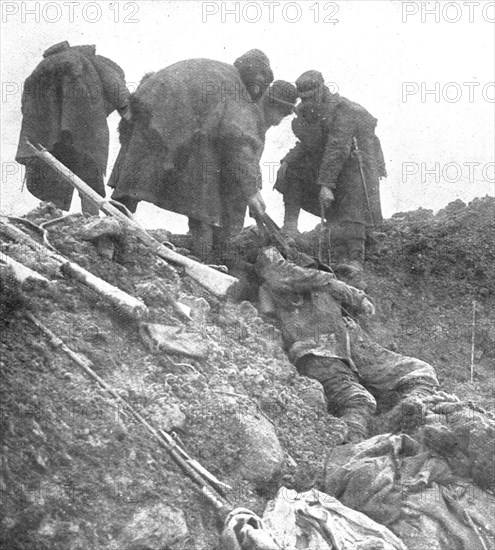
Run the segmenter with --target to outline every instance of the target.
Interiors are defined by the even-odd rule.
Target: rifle
[[[154,427],[138,412],[111,386],[94,371],[92,362],[70,348],[35,316],[30,311],[24,315],[48,340],[53,347],[62,351],[94,380],[122,406],[123,410],[139,422],[169,455],[177,465],[189,478],[205,497],[215,508],[220,513],[224,514],[233,508],[226,495],[226,491],[232,488],[221,482],[189,456],[168,433]]]
[[[262,215],[255,214],[254,217],[260,230],[279,251],[285,258],[291,260],[295,254],[299,256],[303,255],[307,256],[307,258],[315,263],[315,268],[322,271],[333,273],[333,271],[331,267],[323,262],[318,258],[306,255],[298,250],[294,251],[294,246],[291,246],[284,237],[281,232],[281,230],[270,216],[266,212]]]
[[[355,154],[358,161],[360,176],[365,195],[367,203],[369,215],[370,219],[371,227],[374,228],[374,223],[369,195],[367,186],[362,165],[361,153],[358,147],[357,141],[356,137],[353,137],[352,142],[352,150]]]
[[[160,428],[156,428],[149,422],[112,387],[94,371],[92,362],[70,348],[35,316],[30,312],[26,312],[25,316],[48,340],[54,347],[62,351],[122,406],[124,411],[142,425],[157,443],[167,452],[170,457],[216,511],[219,519],[224,525],[222,540],[232,541],[234,536],[239,545],[239,538],[244,538],[244,534],[235,532],[238,528],[242,529],[246,522],[246,517],[256,522],[250,526],[249,538],[250,542],[257,542],[256,548],[264,548],[268,550],[281,550],[273,535],[260,518],[250,509],[235,507],[228,496],[228,491],[233,490],[231,486],[219,480],[186,452],[175,432],[171,435]]]
[[[320,224],[319,241],[318,260],[325,266],[324,257],[324,251],[323,249],[324,247],[325,235],[327,239],[327,251],[328,261],[327,265],[331,264],[331,230],[328,224],[328,220],[326,216],[325,206],[321,205],[320,210]]]
[[[76,189],[107,215],[112,216],[121,221],[127,226],[134,230],[136,236],[158,256],[165,260],[176,264],[185,268],[186,273],[214,295],[220,298],[227,296],[235,287],[238,279],[186,257],[168,248],[154,238],[134,220],[130,213],[126,214],[106,200],[97,193],[42,146],[36,147],[27,140],[28,145],[36,155],[60,175],[68,183]]]

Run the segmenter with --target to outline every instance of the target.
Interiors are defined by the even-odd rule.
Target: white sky
[[[390,0],[301,1],[217,2],[147,0],[135,2],[1,1],[1,155],[2,169],[0,205],[3,214],[22,214],[38,204],[22,185],[22,173],[14,161],[21,120],[21,84],[41,60],[44,49],[66,39],[73,45],[96,44],[97,52],[114,60],[124,69],[129,85],[134,88],[145,73],[158,70],[181,59],[203,57],[230,62],[250,48],[260,48],[269,56],[276,78],[293,81],[307,69],[321,70],[327,82],[336,82],[341,94],[363,105],[379,120],[377,132],[382,142],[389,174],[381,189],[384,214],[424,207],[437,210],[458,197],[466,202],[477,196],[494,195],[495,100],[495,3],[484,0],[477,2],[413,2]],[[272,191],[274,167],[294,142],[288,119],[279,127],[269,131],[263,160],[264,182],[263,193],[270,213],[280,223],[283,213],[281,195]],[[146,226],[181,231],[186,227],[184,219],[143,203],[138,207],[138,220]],[[117,115],[110,116],[111,140],[110,170],[118,150]],[[308,215],[302,219],[302,229],[310,228],[316,220]],[[421,95],[421,91],[436,89],[440,94]],[[404,86],[411,92],[405,99]]]

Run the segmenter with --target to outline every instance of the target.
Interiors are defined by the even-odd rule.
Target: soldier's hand
[[[263,199],[259,191],[251,196],[248,200],[248,205],[250,210],[250,214],[253,218],[257,215],[261,216],[265,213],[266,207]]]
[[[361,305],[362,312],[365,316],[369,317],[375,314],[375,306],[370,302],[368,298],[364,298]]]
[[[321,188],[319,196],[319,201],[321,206],[325,208],[329,208],[333,202],[334,200],[334,195],[332,191],[329,187],[323,186],[321,186]]]

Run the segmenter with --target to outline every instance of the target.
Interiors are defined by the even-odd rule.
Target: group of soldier
[[[261,194],[262,176],[260,164],[267,130],[293,113],[292,127],[297,143],[281,161],[275,188],[283,195],[285,210],[283,234],[297,238],[300,209],[320,217],[322,225],[329,225],[340,243],[340,261],[359,273],[363,268],[366,238],[381,219],[379,180],[386,175],[383,154],[375,130],[377,121],[363,107],[335,93],[331,93],[319,71],[308,70],[293,83],[275,79],[267,56],[259,50],[250,50],[231,64],[205,59],[184,60],[143,78],[135,93],[128,94],[122,70],[115,63],[96,54],[93,46],[70,47],[67,42],[51,47],[26,83],[23,99],[23,122],[17,160],[27,166],[27,187],[35,196],[68,210],[72,193],[24,147],[25,138],[43,145],[101,195],[105,196],[103,181],[108,155],[108,129],[105,118],[116,109],[122,116],[119,128],[121,148],[108,184],[114,188],[112,197],[133,213],[140,201],[147,201],[165,209],[188,216],[192,252],[204,261],[221,260],[224,247],[242,233],[247,208],[255,219],[261,219],[267,210]],[[374,306],[365,292],[336,279],[334,273],[321,271],[308,255],[295,255],[290,261],[254,231],[250,244],[257,243],[256,254],[249,260],[258,282],[260,312],[280,324],[287,353],[299,372],[322,382],[330,411],[347,421],[349,442],[367,437],[369,420],[376,407],[375,398],[394,392],[398,403],[409,402],[412,408],[423,397],[434,390],[438,383],[433,368],[424,362],[388,351],[370,340],[355,321],[342,315],[343,309],[367,316],[374,313]],[[82,202],[83,211],[91,213],[91,207]]]

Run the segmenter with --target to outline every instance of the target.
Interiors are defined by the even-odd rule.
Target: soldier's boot
[[[81,202],[81,209],[83,214],[91,215],[94,216],[98,216],[99,214],[99,209],[97,205],[96,205],[89,199],[83,194],[81,192],[80,196]]]
[[[139,201],[129,196],[124,196],[116,198],[112,196],[112,199],[117,203],[119,203],[126,207],[131,213],[135,213],[138,205]],[[118,208],[118,204],[114,205]]]
[[[344,409],[341,411],[340,418],[345,421],[348,427],[348,432],[347,441],[354,443],[367,439],[369,435],[369,425],[371,417],[376,410],[376,402],[372,395],[363,388],[363,390],[349,397]]]
[[[341,236],[344,246],[344,253],[337,268],[346,276],[351,278],[362,273],[365,256],[365,245],[366,235],[365,226],[359,223],[343,222],[341,226]]]
[[[353,238],[348,241],[347,248],[347,253],[349,260],[348,265],[357,273],[363,272],[363,267],[365,256],[365,239],[359,238]]]
[[[417,428],[425,424],[427,410],[423,400],[435,392],[436,386],[430,381],[421,379],[417,379],[400,388],[401,399],[397,405],[391,410],[391,418],[390,431],[395,432],[412,433]]]
[[[353,372],[350,376],[341,376],[339,381],[334,380],[323,383],[324,392],[327,399],[329,411],[346,422],[348,429],[347,441],[354,443],[367,439],[369,435],[368,429],[370,420],[376,409],[376,402],[374,398],[358,381]],[[330,383],[333,387],[328,387]]]
[[[346,422],[348,429],[347,442],[354,443],[360,442],[368,438],[368,433],[369,416],[358,410],[350,409],[345,411],[340,417],[340,418]]]
[[[298,222],[300,211],[300,206],[296,203],[292,201],[284,201],[284,205],[285,209],[284,214],[284,221],[283,225],[282,230],[290,235],[298,235]]]

